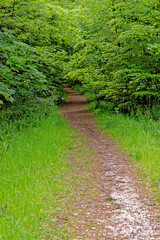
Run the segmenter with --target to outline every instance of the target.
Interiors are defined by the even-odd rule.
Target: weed
[[[115,201],[117,200],[111,197],[107,197],[106,200],[109,201]]]
[[[117,209],[122,209],[123,207],[119,204],[118,204],[114,207]]]

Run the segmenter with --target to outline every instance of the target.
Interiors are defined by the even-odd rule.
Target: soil
[[[65,116],[67,122],[84,136],[88,146],[93,149],[92,158],[95,163],[92,170],[89,174],[89,178],[92,179],[92,183],[87,185],[82,181],[80,189],[81,193],[74,202],[76,202],[76,209],[72,215],[72,220],[67,225],[68,229],[74,231],[75,236],[71,239],[81,239],[100,240],[104,239],[109,240],[114,239],[121,240],[125,239],[132,240],[149,240],[160,239],[160,225],[159,221],[160,211],[159,209],[150,198],[148,193],[138,180],[136,171],[129,162],[125,153],[119,149],[109,136],[99,130],[94,120],[94,113],[86,111],[87,100],[78,92],[73,90],[65,84],[63,85],[67,92],[67,98],[60,110],[61,115]],[[72,160],[73,168],[77,163]],[[74,155],[70,158],[76,158]],[[77,173],[77,178],[80,178]]]

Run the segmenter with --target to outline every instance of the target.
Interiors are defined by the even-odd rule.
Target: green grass
[[[64,183],[64,176],[68,174],[70,167],[66,160],[66,150],[71,148],[74,140],[72,130],[57,113],[57,111],[52,110],[45,119],[38,116],[33,118],[34,120],[38,119],[35,128],[33,123],[26,128],[21,128],[21,132],[14,129],[15,124],[9,123],[8,127],[3,124],[3,133],[1,142],[1,146],[5,145],[1,148],[0,161],[0,239],[7,240],[20,240],[41,239],[41,236],[47,236],[47,221],[51,220],[49,217],[51,213],[53,214],[60,211],[60,206],[57,200],[57,197],[60,192],[64,193],[69,191],[69,187]],[[65,229],[61,229],[60,233],[55,231],[51,234],[60,237],[56,239],[62,239],[65,235]],[[4,125],[6,128],[6,137],[4,133],[5,132]],[[10,129],[10,134],[7,130]],[[45,239],[51,239],[46,237]]]
[[[149,180],[151,185],[158,189],[160,185],[160,123],[153,120],[142,117],[138,119],[122,114],[115,114],[111,112],[107,111],[97,111],[96,118],[98,124],[106,130],[109,135],[113,136],[113,137],[121,148],[125,150],[131,158],[136,164],[136,166],[140,169],[143,176]]]

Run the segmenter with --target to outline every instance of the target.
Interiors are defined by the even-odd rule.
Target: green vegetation
[[[47,236],[49,230],[45,226],[50,223],[47,222],[52,220],[49,214],[56,214],[60,208],[60,202],[57,200],[60,193],[65,193],[69,191],[69,187],[64,177],[69,174],[70,167],[66,160],[66,150],[73,146],[73,132],[59,115],[56,110],[49,111],[47,118],[42,118],[37,114],[32,120],[30,117],[30,124],[26,123],[29,128],[24,128],[20,127],[21,132],[15,127],[19,126],[18,122],[13,122],[8,125],[9,130],[6,134],[6,139],[3,139],[3,151],[0,156],[1,167],[0,170],[0,222],[0,239],[17,239],[39,239],[42,235]],[[64,229],[59,232],[58,227],[55,232],[53,227],[52,236],[60,235],[62,240],[65,229]],[[24,124],[27,120],[22,119],[20,122]],[[3,134],[3,138],[5,138],[5,134]],[[33,128],[33,122],[35,126]]]
[[[158,187],[160,182],[158,157],[159,153],[160,131],[157,121],[160,117],[160,28],[160,0],[100,0],[54,0],[29,0],[25,1],[15,0],[1,0],[0,5],[0,122],[0,157],[1,165],[0,180],[1,184],[0,199],[0,239],[23,239],[40,239],[40,234],[43,235],[43,225],[47,217],[48,205],[58,209],[52,194],[61,191],[68,191],[64,183],[63,176],[69,167],[65,160],[65,150],[71,146],[70,136],[71,131],[64,122],[57,114],[55,105],[64,100],[65,96],[61,83],[66,80],[71,86],[75,86],[89,98],[91,109],[99,108],[112,111],[112,113],[105,112],[99,113],[98,118],[101,125],[111,134],[116,137],[126,150],[130,152],[140,167],[151,180],[154,185]],[[120,112],[127,113],[134,117],[119,114]]]
[[[82,92],[87,98],[90,103],[89,108],[91,111],[97,109],[98,114],[97,118],[100,125],[105,127],[108,133],[114,136],[121,145],[125,149],[130,153],[137,164],[142,171],[155,186],[159,187],[160,180],[159,157],[160,127],[159,129],[160,109],[160,23],[157,19],[160,19],[160,4],[158,0],[130,0],[126,1],[114,0],[108,0],[96,1],[93,0],[89,1],[81,1],[85,11],[83,14],[85,21],[80,22],[83,35],[82,40],[75,46],[71,60],[68,65],[68,70],[67,79],[74,88]],[[126,113],[130,115],[123,115],[119,113]]]
[[[64,97],[60,82],[65,79],[72,85],[80,84],[84,91],[92,93],[93,100],[104,100],[110,103],[121,111],[126,112],[133,112],[135,115],[140,108],[143,113],[155,107],[159,112],[160,88],[160,67],[159,63],[160,59],[160,4],[158,0],[130,0],[126,1],[116,0],[103,0],[99,3],[98,1],[94,0],[87,1],[83,0],[71,1],[67,0],[63,1],[59,0],[42,0],[32,1],[9,0],[0,2],[0,18],[1,22],[0,27],[0,56],[1,60],[0,67],[0,103],[3,107],[11,103],[15,103],[38,98],[53,98],[57,101],[61,101]]]
[[[159,63],[160,59],[160,23],[158,19],[160,19],[160,4],[158,0],[130,0],[126,1],[118,0],[106,0],[98,1],[92,0],[90,1],[81,1],[85,11],[83,14],[85,21],[81,21],[81,25],[83,37],[79,44],[75,46],[71,61],[67,79],[74,85],[79,84],[84,92],[89,92],[92,96],[92,100],[104,100],[113,106],[113,110],[116,106],[121,112],[129,112],[136,114],[140,110],[144,113],[153,108],[159,110],[160,90],[160,67]]]
[[[60,5],[61,1],[52,1],[46,0],[30,1],[11,0],[5,1],[1,0],[0,5],[0,68],[0,106],[4,108],[10,104],[18,104],[21,102],[32,101],[38,98],[51,98],[57,101],[63,100],[64,94],[60,82],[63,78],[65,64],[68,60],[68,54],[71,52],[73,43],[75,38],[72,32],[74,31],[73,27],[76,17],[72,18],[73,13],[69,3],[63,6]]]
[[[141,172],[141,173],[151,184],[158,192],[157,194],[159,198],[160,178],[160,166],[159,162],[160,146],[160,127],[159,123],[146,117],[139,117],[139,119],[122,114],[118,113],[115,113],[107,111],[97,110],[96,118],[99,125],[106,130],[108,134],[110,134],[115,139],[119,146],[123,149],[128,153],[132,160]]]

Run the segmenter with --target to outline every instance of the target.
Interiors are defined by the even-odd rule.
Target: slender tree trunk
[[[12,11],[12,19],[14,16],[15,6],[16,4],[16,0],[13,0]]]

